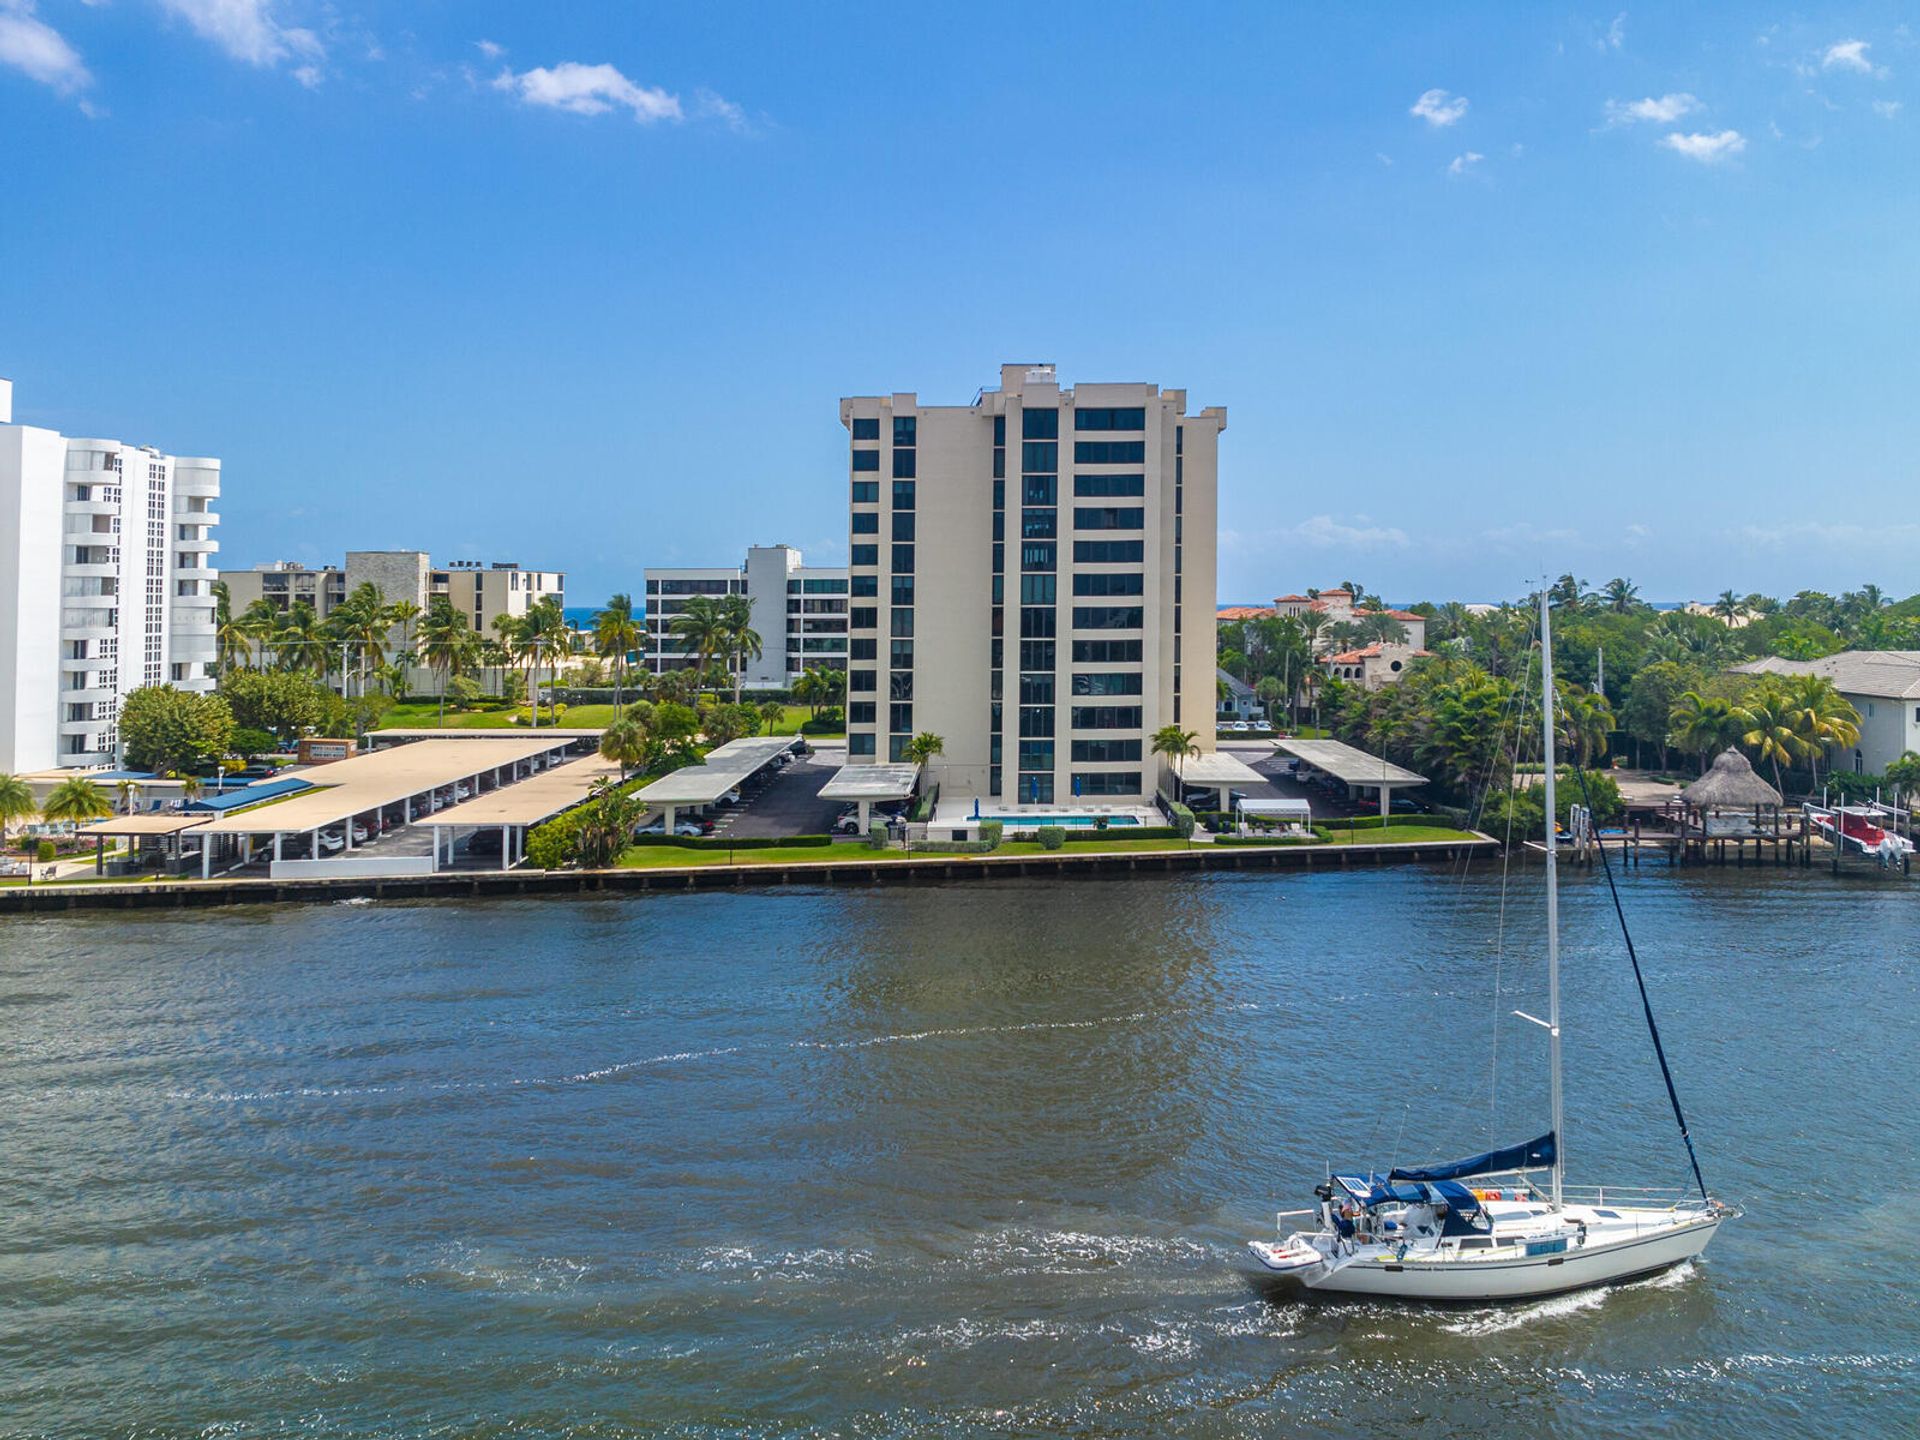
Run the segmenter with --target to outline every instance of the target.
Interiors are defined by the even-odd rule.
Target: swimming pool
[[[1129,815],[1098,816],[1082,814],[1025,814],[1021,815],[982,815],[979,819],[1000,821],[1009,828],[1023,828],[1047,826],[1093,827],[1103,818],[1109,828],[1135,826],[1142,822],[1136,817]]]

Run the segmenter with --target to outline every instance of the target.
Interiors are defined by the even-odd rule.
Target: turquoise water
[[[1007,826],[1017,828],[1029,828],[1045,826],[1080,827],[1092,827],[1098,823],[1095,817],[1083,814],[1023,814],[1019,815],[982,815],[982,819],[1001,821]],[[1139,818],[1128,815],[1105,816],[1109,828],[1140,825]]]
[[[1242,1279],[1243,1244],[1308,1195],[1325,1167],[1458,1155],[1545,1129],[1544,1045],[1510,1009],[1544,1010],[1539,890],[1525,877],[1503,913],[1497,882],[1436,867],[812,889],[7,918],[0,934],[0,1434],[62,1437],[961,1437],[1542,1437],[1553,1440],[1914,1435],[1920,1360],[1920,1255],[1903,1187],[1914,1168],[1916,966],[1914,882],[1771,869],[1670,871],[1651,864],[1625,880],[1655,1001],[1710,1185],[1743,1208],[1700,1262],[1654,1281],[1508,1309],[1419,1311],[1374,1304],[1270,1305]],[[1567,1149],[1573,1184],[1681,1183],[1687,1171],[1601,889],[1574,871],[1566,899]]]

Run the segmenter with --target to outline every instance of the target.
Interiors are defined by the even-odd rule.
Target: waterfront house
[[[1828,747],[1825,763],[1831,769],[1878,775],[1908,751],[1920,752],[1920,650],[1847,651],[1808,662],[1770,657],[1733,667],[1738,674],[1818,674],[1826,677],[1861,716],[1859,738],[1852,747]]]

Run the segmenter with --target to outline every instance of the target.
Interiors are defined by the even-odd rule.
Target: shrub
[[[634,846],[651,847],[668,846],[701,851],[739,851],[787,848],[819,848],[832,844],[831,837],[824,835],[807,835],[787,837],[740,837],[730,840],[724,836],[689,836],[650,834],[631,837]]]
[[[927,841],[916,844],[914,848],[916,853],[936,854],[985,854],[993,850],[997,842],[992,842],[983,839],[970,841]]]
[[[1173,826],[1179,839],[1191,838],[1196,822],[1194,812],[1182,803],[1170,802],[1168,806],[1173,818]]]
[[[984,820],[979,823],[978,831],[979,837],[990,849],[996,847],[1002,842],[1004,823],[998,820]]]
[[[249,757],[272,753],[276,749],[277,743],[272,733],[264,729],[252,727],[238,727],[233,732],[229,742],[231,750],[237,754]]]
[[[874,850],[884,850],[887,846],[888,840],[887,827],[882,824],[874,824],[869,827],[867,839],[868,848]]]
[[[1242,835],[1226,835],[1215,838],[1215,846],[1240,846],[1271,847],[1319,843],[1316,836]]]
[[[1062,827],[1056,825],[1043,827],[1039,831],[1039,844],[1044,851],[1056,851],[1062,849],[1066,842],[1066,836]]]
[[[54,861],[57,853],[57,847],[54,841],[50,839],[41,839],[36,848],[36,854],[38,862],[44,864]]]

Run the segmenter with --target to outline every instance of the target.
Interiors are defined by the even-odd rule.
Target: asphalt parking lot
[[[845,760],[844,751],[816,751],[811,755],[797,759],[774,773],[761,790],[743,805],[715,815],[716,833],[745,838],[775,838],[806,834],[825,834],[845,805],[841,802],[821,799],[818,793]]]

